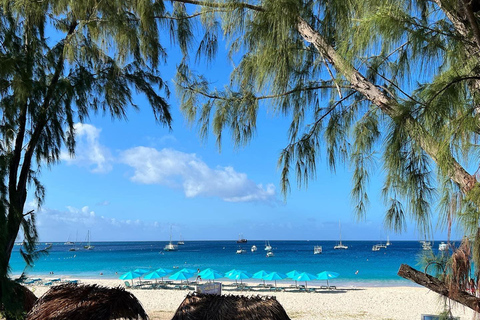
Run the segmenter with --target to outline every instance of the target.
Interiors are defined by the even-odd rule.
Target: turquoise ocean
[[[372,251],[372,246],[378,243],[373,241],[343,241],[348,250],[334,250],[335,241],[269,241],[274,253],[274,257],[266,257],[265,241],[249,241],[240,246],[247,251],[243,254],[235,254],[240,245],[233,241],[185,241],[184,245],[178,246],[178,251],[164,252],[163,248],[168,242],[95,242],[93,250],[87,251],[79,243],[77,251],[68,251],[73,246],[60,243],[53,243],[48,255],[39,258],[33,268],[28,269],[28,275],[49,277],[51,272],[58,276],[67,276],[73,278],[118,278],[121,274],[139,268],[156,269],[161,267],[171,269],[184,268],[201,269],[212,268],[224,273],[234,268],[245,270],[252,274],[260,270],[273,271],[284,273],[294,270],[316,274],[323,271],[334,271],[341,275],[330,282],[339,285],[366,286],[409,286],[415,284],[396,275],[402,262],[420,270],[418,263],[418,255],[422,254],[421,244],[417,241],[398,241],[379,251]],[[19,246],[15,246],[11,261],[12,275],[18,275],[23,271],[25,264],[20,255]],[[313,250],[316,245],[322,246],[324,253],[314,255]],[[250,251],[253,244],[259,249],[255,252]],[[434,252],[438,251],[438,242],[433,247]],[[39,248],[47,246],[42,243]]]

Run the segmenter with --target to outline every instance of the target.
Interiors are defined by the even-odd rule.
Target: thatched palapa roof
[[[21,284],[11,280],[8,280],[8,285],[13,286],[11,287],[12,291],[13,297],[16,301],[23,301],[23,309],[25,312],[29,312],[32,308],[37,300],[37,298],[33,292],[31,291],[26,287]],[[1,306],[0,306],[1,309],[3,307]]]
[[[86,319],[93,320],[128,319],[143,319],[148,320],[148,316],[139,302],[134,295],[122,288],[110,288],[94,285],[65,284],[53,287],[40,298],[27,316],[26,320],[82,320]]]
[[[285,310],[275,297],[270,297],[254,296],[250,297],[233,295],[213,295],[193,293],[187,296],[178,308],[172,320],[265,320],[290,320]]]

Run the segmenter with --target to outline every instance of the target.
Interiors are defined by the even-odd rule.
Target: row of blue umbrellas
[[[288,278],[296,281],[305,281],[305,286],[307,286],[307,281],[318,280],[326,280],[328,285],[328,279],[338,278],[339,274],[335,272],[327,271],[321,272],[316,275],[305,272],[300,272],[296,270],[291,271],[286,274],[275,272],[268,272],[264,270],[259,271],[252,275],[245,270],[233,269],[224,274],[211,268],[207,268],[197,274],[200,277],[205,280],[213,280],[221,278],[226,278],[237,281],[240,280],[241,284],[244,279],[249,279],[251,278],[266,281],[275,281],[275,287],[277,280],[282,280]],[[119,277],[119,279],[126,280],[131,280],[142,277],[148,280],[163,278],[170,274],[173,270],[161,268],[155,270],[151,272],[147,269],[139,268],[128,272]],[[197,272],[195,269],[184,268],[167,277],[170,279],[184,281],[189,279],[195,276]]]

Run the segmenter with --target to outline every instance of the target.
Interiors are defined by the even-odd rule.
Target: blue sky
[[[355,218],[350,196],[351,172],[349,167],[339,167],[335,174],[326,167],[325,154],[318,165],[317,176],[306,188],[298,189],[292,176],[292,191],[285,199],[280,191],[280,172],[276,164],[280,152],[287,142],[288,119],[273,114],[264,106],[259,114],[258,128],[254,139],[245,147],[236,150],[227,135],[223,141],[221,154],[217,149],[214,136],[209,136],[208,141],[201,141],[194,126],[189,126],[180,111],[174,92],[173,76],[178,52],[172,51],[169,65],[162,67],[162,76],[167,80],[172,91],[170,101],[174,122],[172,131],[155,124],[153,115],[145,99],[137,97],[141,111],[130,110],[127,121],[112,121],[110,117],[92,116],[88,122],[76,125],[78,141],[76,155],[73,159],[64,153],[61,163],[50,168],[44,168],[40,177],[46,188],[45,202],[37,217],[40,241],[84,240],[89,229],[93,241],[168,240],[172,228],[172,238],[176,240],[181,236],[186,240],[236,240],[241,233],[246,239],[269,240],[281,239],[292,240],[336,240],[339,236],[339,220],[342,226],[342,240],[385,240],[388,235],[391,240],[418,240],[423,238],[411,223],[403,234],[395,234],[383,228],[384,206],[380,196],[382,171],[380,166],[372,178],[369,190],[370,202],[366,219],[360,222]],[[218,59],[208,71],[219,87],[227,82],[230,64]],[[434,240],[446,239],[446,233],[436,230]],[[35,202],[29,197],[27,209],[36,208]]]

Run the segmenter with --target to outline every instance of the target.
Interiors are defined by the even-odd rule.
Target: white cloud
[[[70,164],[74,164],[83,167],[87,167],[91,172],[98,173],[106,173],[112,170],[112,163],[113,159],[109,150],[99,142],[99,138],[101,130],[92,125],[88,124],[76,123],[74,127],[76,138],[76,144],[75,155],[73,159],[65,150],[61,154],[61,159]]]
[[[231,167],[223,167],[211,168],[194,154],[189,154],[170,149],[159,150],[145,147],[137,147],[122,152],[119,160],[135,169],[131,181],[142,184],[156,184],[170,186],[182,187],[186,196],[190,198],[199,196],[218,197],[225,201],[236,202],[276,202],[276,197],[275,187],[272,183],[265,186],[256,183],[248,178],[246,174],[237,172]]]
[[[84,241],[88,230],[91,230],[94,241],[123,240],[139,240],[143,237],[146,239],[158,239],[158,235],[161,231],[165,236],[168,226],[157,221],[125,220],[109,217],[99,216],[87,206],[80,208],[68,206],[63,210],[57,210],[48,208],[44,208],[36,212],[37,227],[41,238],[58,241],[65,241],[68,239],[72,241]]]

